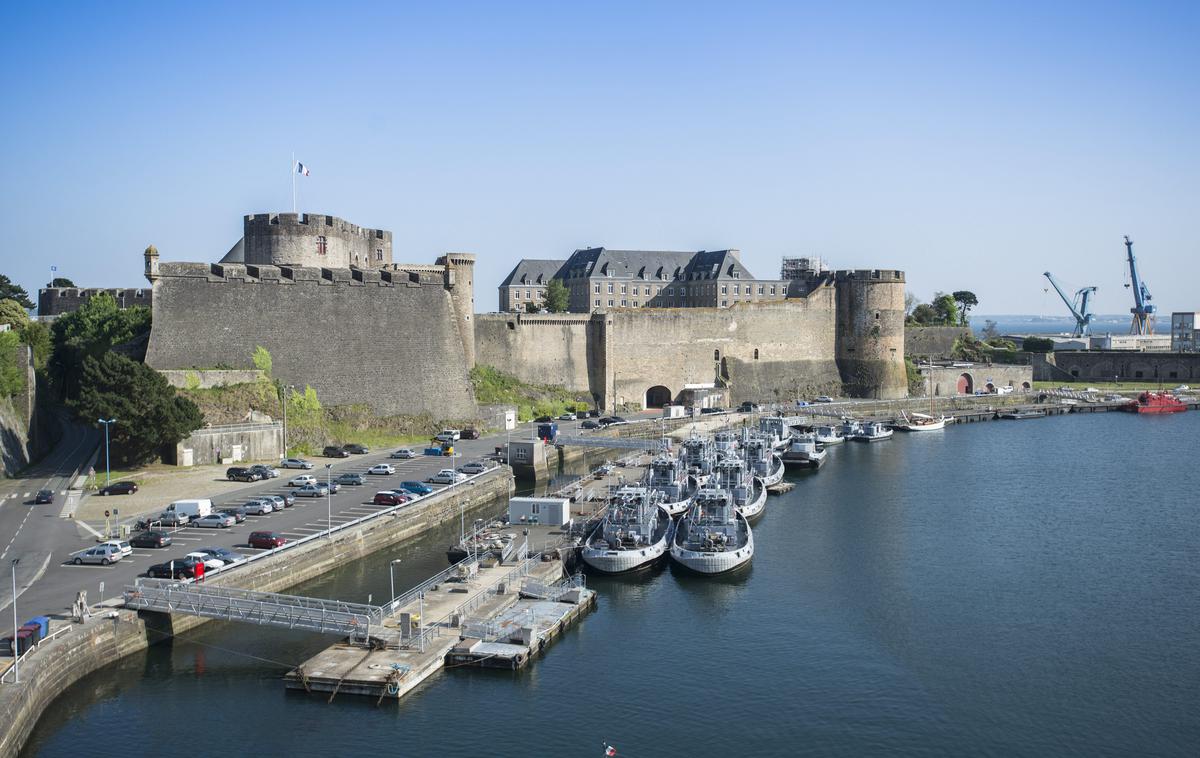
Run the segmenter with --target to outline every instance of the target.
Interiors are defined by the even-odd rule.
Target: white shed
[[[559,527],[567,525],[571,522],[570,505],[569,499],[549,497],[515,497],[510,500],[508,511],[509,522],[514,525],[525,523],[532,523]]]

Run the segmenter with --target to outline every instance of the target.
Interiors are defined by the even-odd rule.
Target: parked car
[[[727,412],[725,408],[719,407],[707,407],[701,409],[701,414],[722,414]]]
[[[127,495],[136,493],[138,490],[138,484],[126,481],[113,483],[102,488],[97,493],[102,496],[115,495]]]
[[[452,469],[443,469],[426,480],[426,481],[434,483],[452,484],[466,479],[465,475],[459,473]]]
[[[147,576],[155,578],[167,578],[174,579],[193,578],[195,574],[194,568],[198,560],[179,558],[174,560],[152,565],[146,571]]]
[[[365,485],[366,479],[364,475],[357,473],[351,473],[347,472],[340,475],[334,480],[336,483],[346,485]]]
[[[221,547],[203,547],[197,551],[221,560],[226,565],[245,560],[246,555]]]
[[[598,409],[592,409],[587,411],[586,415],[590,418],[599,418],[601,414]]]
[[[248,468],[242,467],[232,467],[226,470],[226,478],[231,481],[238,481],[251,482],[258,481],[261,477],[255,472]]]
[[[147,530],[134,535],[129,541],[132,547],[158,549],[172,545],[172,539],[170,534],[164,531],[158,530]]]
[[[172,511],[166,511],[159,515],[155,520],[164,526],[182,526],[186,525],[190,522],[191,518],[187,513]]]
[[[316,476],[309,474],[302,474],[293,478],[288,481],[287,486],[292,487],[302,487],[317,481]]]
[[[420,495],[424,495],[432,493],[433,489],[425,484],[417,481],[403,481],[400,486],[401,490]]]
[[[281,495],[273,495],[266,497],[274,506],[276,511],[281,511],[287,507],[293,506],[296,501],[295,495],[291,492],[286,492]]]
[[[217,512],[195,519],[191,524],[193,526],[207,528],[228,528],[236,525],[236,519],[232,515]]]
[[[463,465],[457,470],[461,473],[469,475],[482,473],[488,470],[489,466],[479,461],[474,461]]]
[[[480,433],[477,429],[469,427],[462,430],[461,433],[461,439],[470,440],[476,440],[480,438]]]
[[[85,563],[92,564],[109,565],[122,559],[121,551],[112,545],[106,544],[86,549],[73,554],[71,562],[77,566]]]
[[[279,471],[273,466],[262,464],[255,464],[250,467],[250,470],[258,474],[261,479],[269,479],[279,477]]]
[[[244,508],[240,506],[234,506],[230,507],[220,508],[219,513],[225,514],[231,516],[235,519],[235,523],[243,523],[246,519],[246,512]]]
[[[210,570],[222,568],[225,564],[224,560],[201,551],[196,551],[186,554],[185,559],[191,559],[196,562],[203,562],[206,570]]]
[[[341,458],[346,458],[350,457],[350,453],[339,446],[334,445],[324,447],[322,455],[326,457]]]
[[[390,475],[395,473],[395,469],[392,465],[385,463],[381,463],[373,466],[368,470],[367,474],[378,475]]]
[[[367,446],[357,443],[348,443],[343,446],[342,450],[348,453],[357,455],[368,454],[370,451]]]
[[[584,420],[580,425],[582,429],[597,429],[601,428],[601,424],[596,421],[591,419]]]
[[[416,457],[416,455],[411,449],[403,448],[397,450],[390,455],[390,458],[397,459],[411,459]]]
[[[327,480],[326,484],[331,494],[336,494],[340,489],[340,483],[335,480]]]
[[[827,395],[823,395],[815,398],[815,402],[820,403],[831,403],[835,402],[833,398]]]
[[[407,502],[409,497],[398,493],[395,491],[379,491],[374,496],[372,502],[378,505],[398,505]]]
[[[548,423],[554,420],[551,416],[547,415],[543,415],[535,418],[535,423]]]
[[[53,503],[54,497],[53,491],[46,489],[41,489],[36,493],[34,502],[37,504],[49,504]]]
[[[286,458],[281,461],[280,466],[282,468],[297,469],[305,469],[305,470],[314,468],[314,464],[306,460],[295,458]]]
[[[311,483],[299,488],[296,492],[296,496],[311,497],[323,497],[331,493],[329,489],[324,483]]]
[[[453,442],[461,440],[461,430],[450,428],[442,430],[439,434],[435,436],[435,439],[445,442]]]
[[[751,413],[756,412],[760,410],[760,405],[748,401],[741,404],[738,409],[739,412],[747,413]]]
[[[558,418],[558,420],[571,421],[577,420],[577,414],[569,412],[561,414]]]
[[[257,531],[250,534],[248,540],[248,544],[252,547],[269,549],[282,546],[287,542],[286,538],[276,532],[270,531]]]
[[[116,548],[123,558],[132,555],[133,549],[131,543],[126,540],[111,540],[101,543],[101,546],[108,545]]]
[[[276,508],[270,499],[259,498],[248,502],[242,507],[247,514],[256,515],[267,515],[273,512]]]

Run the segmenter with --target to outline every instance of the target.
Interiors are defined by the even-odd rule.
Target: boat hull
[[[772,455],[772,461],[774,464],[772,471],[766,476],[760,477],[760,481],[763,483],[764,487],[772,486],[781,482],[785,472],[785,466],[781,457],[777,455]]]
[[[674,530],[668,530],[668,534],[654,544],[641,548],[614,551],[586,546],[582,548],[580,557],[589,568],[597,572],[608,575],[620,575],[652,568],[663,561],[667,557],[670,533]]]
[[[797,468],[809,468],[816,469],[823,465],[827,458],[827,454],[824,450],[818,453],[812,454],[796,454],[784,458],[783,461],[785,465]]]
[[[746,526],[747,539],[745,544],[735,550],[718,552],[704,552],[692,551],[678,544],[677,540],[671,543],[670,554],[671,560],[681,567],[698,574],[712,576],[731,573],[749,566],[754,554],[753,534],[747,521]]]
[[[750,502],[743,506],[737,507],[738,513],[746,519],[747,523],[753,524],[762,518],[765,513],[767,498],[767,490],[761,479],[756,479],[752,492],[757,492]]]

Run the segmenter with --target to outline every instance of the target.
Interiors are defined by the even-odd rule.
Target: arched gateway
[[[647,389],[645,395],[645,401],[644,406],[647,408],[660,408],[670,403],[673,397],[671,391],[666,387],[661,385],[657,385]]]

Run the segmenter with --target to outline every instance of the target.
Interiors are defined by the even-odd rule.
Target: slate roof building
[[[500,310],[518,310],[528,301],[537,301],[538,288],[544,296],[544,283],[551,278],[559,278],[569,291],[570,312],[584,313],[610,308],[665,307],[729,307],[736,303],[786,299],[788,292],[788,280],[759,280],[741,263],[739,250],[697,251],[665,251],[617,250],[596,247],[577,250],[565,261],[522,260],[500,286]]]

